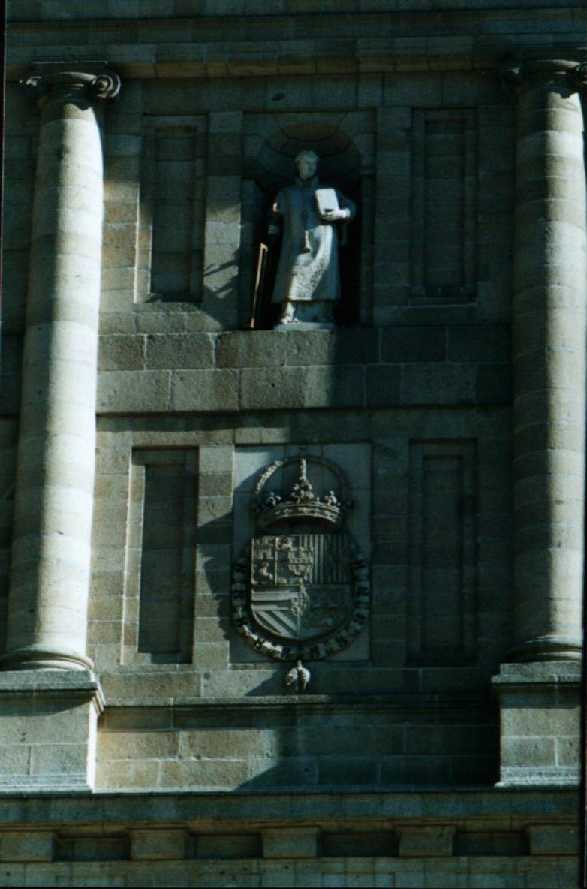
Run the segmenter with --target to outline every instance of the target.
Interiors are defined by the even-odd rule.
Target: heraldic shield
[[[246,553],[234,565],[232,590],[233,618],[241,635],[259,651],[276,659],[321,658],[347,647],[363,627],[368,615],[369,603],[368,567],[349,532],[344,527],[346,513],[353,507],[348,486],[342,471],[334,464],[319,457],[301,456],[271,464],[262,474],[257,484],[252,504],[255,522],[255,531]],[[315,492],[310,476],[312,470],[315,477],[330,487],[321,495]],[[280,484],[277,491],[273,486],[276,481]],[[271,478],[271,491],[266,489]]]
[[[252,614],[257,622],[275,636],[295,640],[305,640],[318,637],[346,624],[350,618],[352,610],[352,578],[350,568],[350,541],[344,531],[331,534],[299,534],[255,537],[252,542],[251,556],[250,600]]]

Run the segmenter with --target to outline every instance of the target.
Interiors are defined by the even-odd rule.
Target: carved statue
[[[293,688],[296,692],[301,692],[305,691],[309,684],[311,677],[310,671],[305,667],[300,659],[298,659],[295,666],[290,669],[286,674],[285,683],[288,688]]]
[[[355,204],[335,189],[321,187],[317,175],[319,158],[313,151],[303,150],[295,159],[298,175],[295,184],[280,191],[272,208],[274,220],[270,226],[270,235],[278,232],[278,216],[283,220],[283,238],[272,301],[281,305],[279,328],[296,323],[307,323],[312,326],[333,327],[333,306],[340,297],[340,279],[338,249],[339,236],[335,224],[348,223],[356,214]]]

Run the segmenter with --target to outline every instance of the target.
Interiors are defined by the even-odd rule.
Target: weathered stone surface
[[[448,0],[280,0],[271,11],[261,0],[154,0],[83,4],[25,0],[10,11],[7,99],[4,348],[0,418],[0,627],[6,624],[8,582],[12,573],[10,634],[48,629],[96,660],[107,702],[96,733],[96,690],[78,670],[0,672],[1,881],[7,885],[234,885],[565,886],[575,883],[580,701],[579,670],[564,659],[578,651],[582,554],[584,294],[583,126],[576,61],[587,38],[579,4],[474,0],[464,10]],[[347,525],[369,560],[371,618],[367,629],[343,652],[303,663],[312,675],[307,691],[285,687],[287,669],[240,639],[233,624],[232,569],[255,527],[249,496],[266,465],[302,452],[331,459],[350,477],[353,503]],[[269,308],[261,311],[260,329],[248,330],[259,243],[275,196],[291,178],[292,159],[306,146],[322,157],[325,175],[360,208],[340,249],[343,297],[335,329],[273,331]],[[73,101],[39,112],[15,83],[33,59],[106,58],[125,75],[120,98],[90,123],[91,109]],[[96,476],[92,472],[95,370],[97,266],[102,265]],[[88,622],[73,591],[92,560]],[[513,59],[517,97],[502,88],[504,46]],[[21,397],[19,338],[27,328]],[[568,54],[545,55],[555,35]],[[16,418],[23,438],[15,473]]]
[[[346,366],[333,368],[325,367],[281,368],[263,370],[244,369],[241,373],[241,384],[240,405],[242,409],[298,409],[303,408],[363,406],[364,402],[363,385],[363,369],[358,367]]]
[[[263,847],[263,857],[268,858],[317,858],[319,846],[319,830],[310,828],[309,829],[269,830],[263,831],[262,837]]]
[[[210,368],[214,366],[214,343],[211,336],[204,334],[153,335],[146,336],[145,367],[150,368],[177,368],[181,369],[192,368]]]
[[[439,827],[435,828],[406,828],[400,829],[399,852],[400,857],[424,857],[429,856],[434,857],[451,856],[453,852],[454,828],[448,827]]]
[[[188,835],[186,830],[133,830],[131,834],[131,860],[180,860],[186,857]]]
[[[98,717],[104,709],[104,700],[100,684],[91,672],[75,670],[37,670],[0,673],[0,696],[3,701],[3,718],[0,722],[0,743],[3,749],[4,772],[0,778],[0,786],[4,792],[25,790],[29,792],[57,790],[66,791],[92,790],[95,783],[95,754]]]

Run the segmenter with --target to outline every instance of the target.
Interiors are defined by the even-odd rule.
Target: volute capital
[[[27,76],[20,81],[20,85],[32,94],[37,96],[40,103],[44,104],[47,100],[66,100],[74,95],[81,96],[91,103],[98,100],[114,99],[118,94],[121,86],[120,76],[104,62],[80,62],[58,63],[36,63]]]
[[[587,85],[587,63],[573,60],[550,57],[535,58],[509,61],[502,66],[501,73],[504,83],[518,90],[522,90],[536,86],[543,85],[546,89],[550,85],[554,88],[563,89],[569,94],[583,90]]]

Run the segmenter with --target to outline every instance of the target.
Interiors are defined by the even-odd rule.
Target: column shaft
[[[33,85],[45,86],[36,177],[24,357],[7,650],[3,665],[13,667],[87,667],[86,629],[91,560],[91,537],[95,449],[95,404],[103,200],[103,181],[101,135],[94,107],[96,76],[62,73],[55,77],[37,78]]]
[[[574,657],[580,654],[583,556],[585,371],[585,290],[586,282],[585,173],[583,158],[583,120],[577,80],[577,64],[557,61],[538,61],[522,66],[518,100],[515,267],[513,316],[514,332],[514,369],[515,643],[514,656],[529,660]]]

